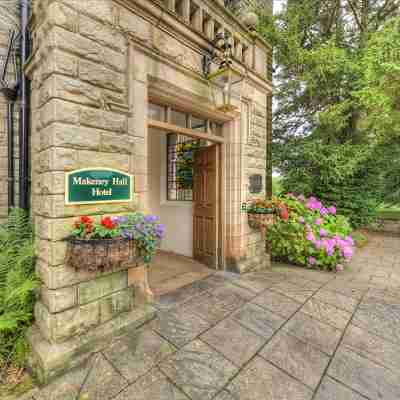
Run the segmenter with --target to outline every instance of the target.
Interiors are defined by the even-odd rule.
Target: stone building
[[[163,251],[196,259],[213,268],[241,272],[267,267],[270,262],[260,232],[248,228],[247,215],[241,205],[250,198],[266,196],[266,168],[270,137],[271,95],[271,47],[225,7],[222,0],[34,0],[30,22],[32,49],[25,71],[31,81],[31,128],[30,135],[31,195],[31,212],[36,229],[37,271],[42,281],[41,295],[35,309],[36,323],[30,334],[32,361],[38,368],[40,377],[45,380],[79,363],[126,327],[135,326],[152,317],[154,309],[137,301],[143,275],[136,266],[123,267],[110,273],[77,272],[65,264],[66,238],[76,215],[114,215],[140,210],[158,215],[166,226],[167,233],[162,245]],[[131,174],[134,178],[133,199],[127,203],[66,204],[66,173],[83,168],[109,168]],[[216,51],[216,40],[222,32],[232,47],[232,65],[241,78],[232,90],[230,107],[221,108],[226,98],[226,88],[205,78],[204,63]],[[176,153],[181,145],[195,142],[203,154],[193,166],[194,180],[203,179],[202,189],[207,198],[207,206],[199,207],[197,188],[177,185]],[[0,123],[0,150],[4,147],[4,129]],[[4,188],[5,166],[1,157],[2,194]],[[6,209],[6,198],[1,195],[0,202],[3,217]],[[249,183],[255,176],[259,187],[254,191]],[[219,69],[217,64],[211,64],[211,73]]]

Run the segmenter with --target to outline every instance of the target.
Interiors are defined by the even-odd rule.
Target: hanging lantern
[[[221,32],[215,37],[214,44],[219,51],[215,51],[210,55],[205,55],[203,59],[203,73],[209,83],[213,98],[218,110],[225,112],[230,112],[235,110],[238,108],[233,105],[233,98],[236,97],[241,98],[241,84],[244,78],[241,72],[233,67],[232,39],[226,32]],[[216,91],[222,91],[222,104],[218,105]],[[211,72],[211,64],[217,64],[218,68],[215,72]]]
[[[240,101],[242,89],[241,88],[243,80],[243,76],[240,72],[230,65],[222,65],[216,72],[212,73],[207,77],[211,85],[212,90],[215,91],[215,88],[222,90],[222,104],[218,105],[215,92],[213,94],[214,101],[217,105],[217,109],[224,112],[229,112],[237,110],[237,107],[233,104],[233,100],[236,96]]]

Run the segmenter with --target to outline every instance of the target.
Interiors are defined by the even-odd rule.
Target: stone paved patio
[[[142,328],[138,335],[126,337],[92,359],[89,363],[54,382],[47,387],[29,394],[27,398],[38,400],[109,400],[324,400],[400,400],[400,238],[374,235],[367,247],[357,253],[350,270],[338,275],[279,265],[275,265],[272,270],[247,274],[241,277],[225,273],[218,273],[160,298],[157,306],[160,311],[158,319]]]

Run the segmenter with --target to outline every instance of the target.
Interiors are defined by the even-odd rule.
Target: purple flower
[[[299,217],[299,222],[302,224],[306,223],[305,222],[305,221],[304,217],[300,216],[302,217]]]
[[[154,223],[158,222],[159,219],[158,216],[154,215],[147,215],[144,217],[144,221],[147,223]]]
[[[157,224],[155,228],[155,235],[156,235],[158,239],[162,239],[165,233],[165,225],[161,224]]]
[[[320,235],[321,237],[325,237],[327,235],[327,231],[325,229],[321,228],[320,231]]]
[[[126,216],[115,216],[111,217],[111,219],[114,224],[124,224],[128,223],[128,217]]]
[[[335,215],[337,211],[335,206],[332,206],[328,208],[328,212],[333,215]]]
[[[315,265],[317,261],[315,257],[310,256],[308,259],[308,263],[311,265]]]
[[[342,264],[337,264],[336,266],[336,270],[337,272],[341,272],[345,269],[344,268]]]
[[[318,218],[315,220],[315,224],[319,226],[320,225],[324,222],[323,221],[321,218]]]
[[[345,239],[345,240],[349,245],[354,246],[355,243],[354,242],[353,238],[351,236],[347,236]]]

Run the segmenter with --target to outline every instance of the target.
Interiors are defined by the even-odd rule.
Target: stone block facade
[[[254,195],[249,194],[249,177],[254,174],[262,175],[263,189],[256,197],[266,196],[268,145],[270,139],[271,85],[271,48],[255,33],[250,31],[224,7],[222,0],[34,0],[30,24],[33,48],[26,71],[31,81],[31,203],[36,235],[37,272],[42,281],[41,294],[35,308],[36,324],[30,334],[32,359],[41,380],[46,380],[84,360],[92,351],[96,351],[120,331],[139,324],[153,316],[153,310],[144,304],[138,292],[146,286],[143,269],[139,262],[106,272],[75,271],[65,264],[66,246],[65,238],[75,217],[81,215],[116,215],[137,210],[147,211],[148,143],[147,105],[152,99],[157,98],[192,109],[193,113],[210,115],[223,125],[222,157],[220,247],[220,267],[238,272],[244,272],[267,267],[270,263],[261,234],[249,228],[242,204]],[[135,193],[132,201],[128,203],[65,205],[65,174],[76,169],[96,167],[114,168],[133,175],[135,179]],[[215,86],[212,91],[202,72],[203,56],[212,49],[215,36],[222,31],[230,32],[234,49],[234,65],[245,77],[240,94],[233,98],[238,111],[225,114],[216,110],[215,99],[221,102],[222,90]],[[143,282],[138,282],[138,276],[142,276]]]

